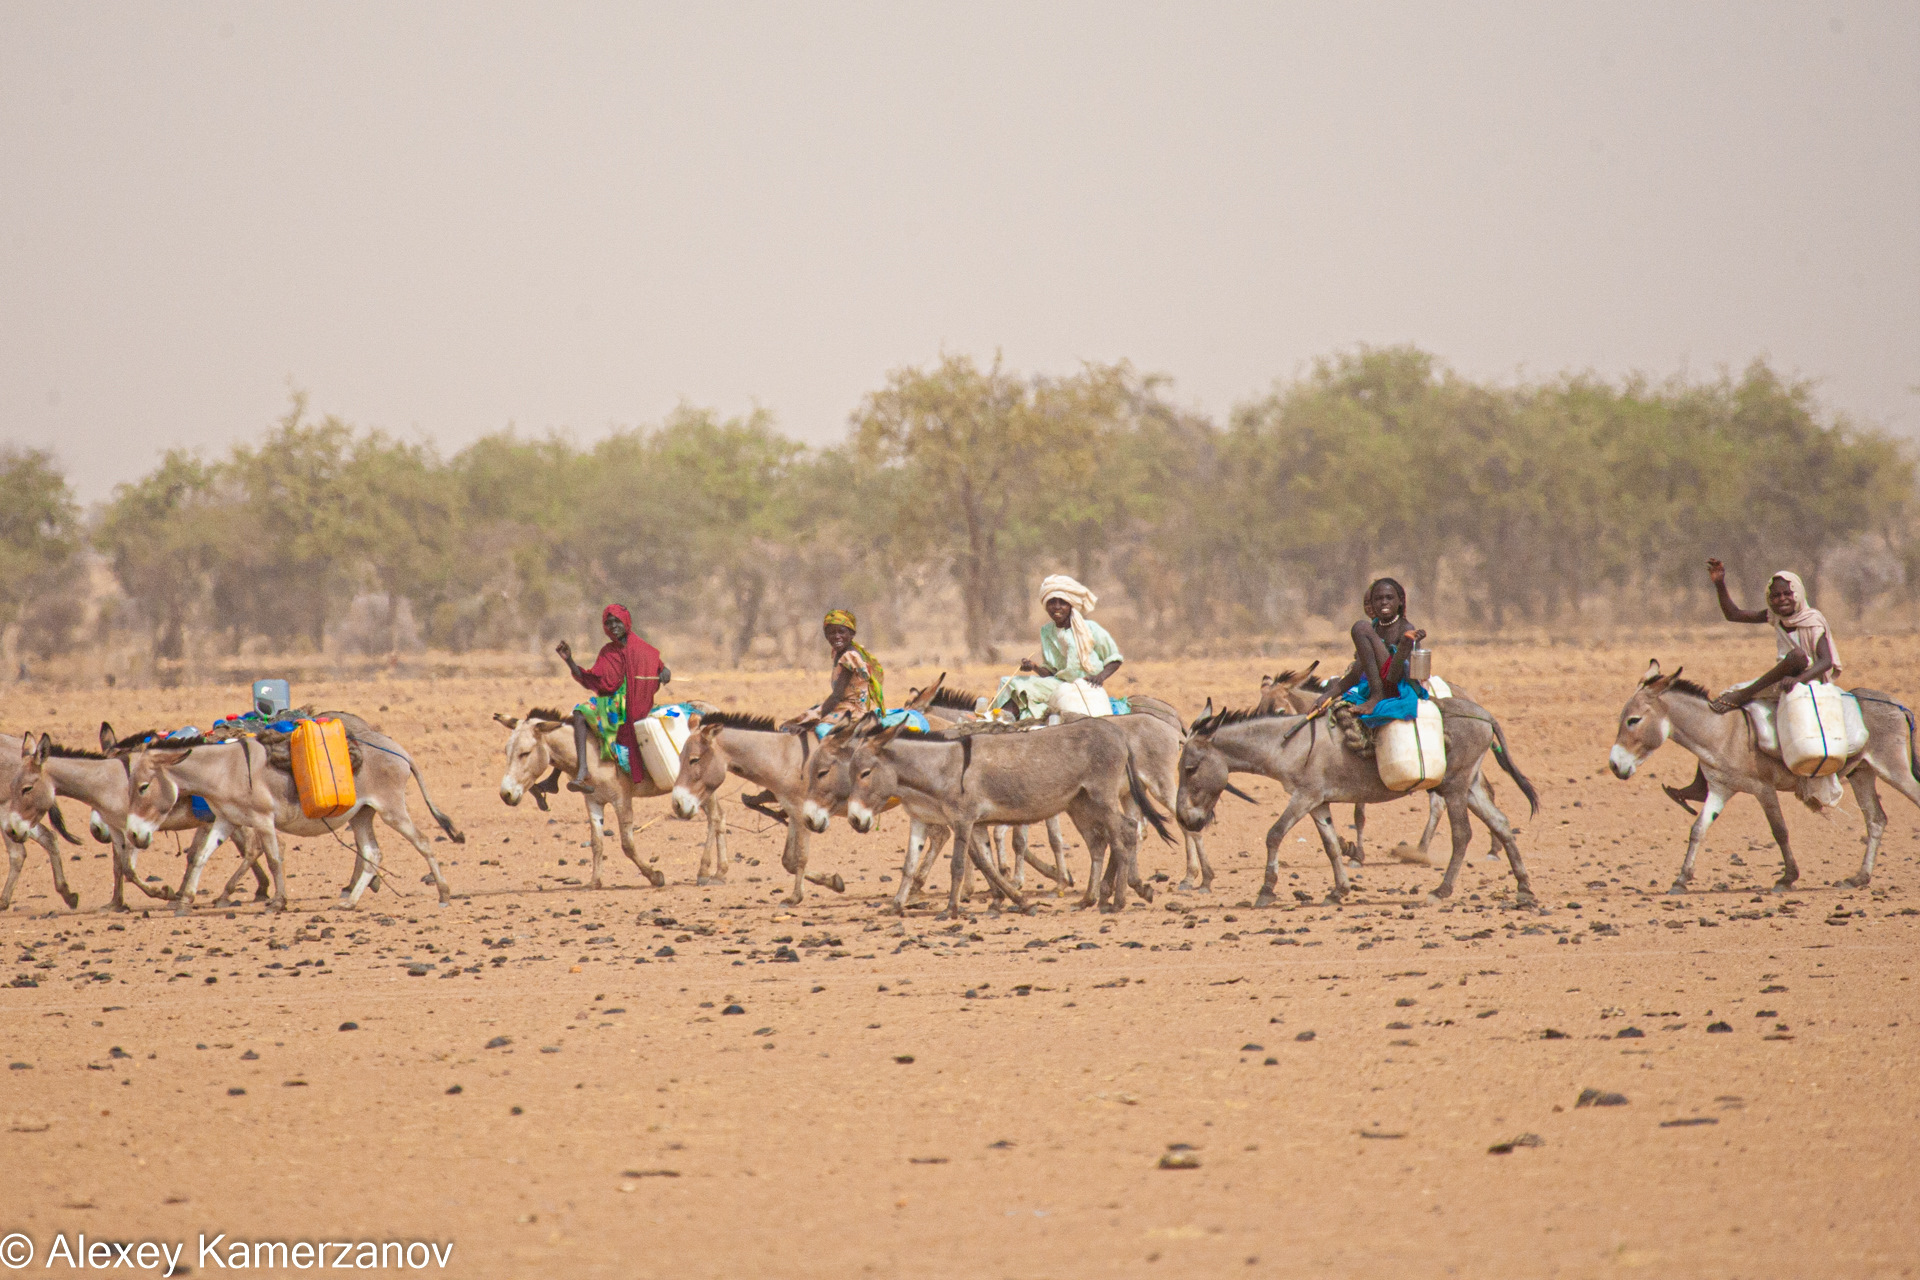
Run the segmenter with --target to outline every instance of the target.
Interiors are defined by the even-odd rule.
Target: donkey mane
[[[778,725],[773,716],[760,714],[724,711],[715,711],[701,716],[701,727],[712,725],[756,732],[779,732]]]
[[[932,706],[961,711],[973,711],[979,702],[979,696],[971,692],[954,688],[942,687],[935,695],[932,701]]]
[[[1711,701],[1712,695],[1708,690],[1699,684],[1683,677],[1676,677],[1667,684],[1667,691],[1689,695],[1705,701]]]
[[[161,735],[158,730],[150,729],[128,735],[115,742],[113,751],[117,753],[134,749],[144,744],[158,739]]]
[[[526,720],[540,720],[563,723],[569,718],[555,709],[543,707],[534,707],[529,709],[524,718]]]
[[[1223,710],[1212,715],[1198,718],[1188,727],[1191,734],[1210,733],[1222,727],[1256,719],[1277,718],[1298,714],[1287,710],[1264,711],[1252,707],[1239,709]]]
[[[68,747],[60,744],[50,744],[49,755],[58,758],[98,760],[103,760],[109,758],[104,754],[97,751],[79,748]]]

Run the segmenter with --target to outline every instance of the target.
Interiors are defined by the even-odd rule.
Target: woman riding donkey
[[[602,623],[610,642],[602,647],[592,667],[584,669],[575,661],[569,642],[562,640],[556,647],[575,681],[596,695],[573,714],[577,762],[575,778],[567,784],[571,791],[592,792],[588,779],[593,759],[616,759],[631,777],[640,754],[633,725],[651,713],[658,688],[670,683],[672,676],[656,648],[632,633],[632,617],[625,606],[610,603],[603,612]],[[600,749],[589,752],[589,743],[596,739]],[[657,780],[671,784],[672,779]]]
[[[1351,631],[1356,653],[1354,662],[1322,701],[1321,707],[1333,703],[1333,718],[1351,748],[1366,753],[1372,749],[1365,730],[1394,720],[1414,719],[1419,701],[1429,697],[1424,688],[1407,678],[1409,659],[1428,632],[1413,627],[1406,618],[1407,593],[1395,579],[1382,577],[1369,584],[1363,603],[1369,617],[1356,622]]]
[[[883,688],[884,666],[856,640],[857,620],[849,610],[835,609],[826,613],[823,622],[823,633],[833,655],[833,678],[828,694],[820,703],[788,721],[782,728],[796,728],[818,724],[838,725],[857,721],[870,711],[884,712],[886,708]]]
[[[1003,679],[992,703],[994,708],[1009,707],[1016,718],[1045,717],[1062,685],[1081,680],[1100,688],[1122,666],[1123,656],[1109,632],[1089,618],[1098,597],[1071,576],[1056,574],[1044,579],[1038,595],[1050,621],[1041,627],[1041,662],[1023,657],[1019,668],[1024,674]]]
[[[1767,610],[1742,610],[1733,600],[1726,582],[1726,569],[1719,559],[1708,559],[1707,566],[1724,617],[1731,622],[1771,625],[1775,633],[1778,662],[1760,677],[1728,689],[1708,704],[1723,715],[1755,701],[1776,702],[1795,685],[1835,681],[1842,669],[1826,616],[1810,606],[1803,581],[1795,572],[1781,570],[1772,576],[1767,592]],[[1671,798],[1692,814],[1690,802],[1704,803],[1710,791],[1704,773],[1697,768],[1694,780],[1684,789],[1662,787]]]

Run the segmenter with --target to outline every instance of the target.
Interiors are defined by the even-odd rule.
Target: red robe
[[[639,749],[632,725],[648,715],[653,707],[663,663],[658,650],[631,632],[622,644],[608,643],[602,647],[593,665],[575,677],[578,683],[597,695],[608,696],[626,684],[626,721],[617,732],[616,741],[634,751]]]

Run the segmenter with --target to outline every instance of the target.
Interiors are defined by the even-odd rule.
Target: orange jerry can
[[[311,819],[330,819],[350,812],[358,801],[345,728],[338,720],[301,720],[291,734],[290,753],[294,776],[304,815]]]

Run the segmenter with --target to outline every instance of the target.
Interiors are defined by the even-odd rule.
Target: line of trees
[[[0,618],[22,651],[42,655],[121,634],[164,660],[243,649],[519,648],[590,629],[599,601],[627,601],[644,627],[734,663],[769,645],[794,658],[828,605],[854,608],[883,643],[933,614],[952,623],[970,656],[996,657],[996,639],[1029,631],[1032,584],[1061,568],[1097,585],[1148,647],[1285,632],[1309,614],[1344,619],[1370,575],[1392,572],[1408,584],[1422,617],[1483,629],[1560,623],[1607,610],[1629,621],[1706,616],[1703,557],[1719,554],[1751,594],[1774,567],[1797,566],[1829,610],[1858,613],[1920,573],[1913,461],[1888,437],[1822,413],[1808,384],[1781,378],[1764,360],[1715,381],[1605,381],[1583,375],[1497,387],[1460,378],[1416,348],[1343,352],[1216,422],[1173,404],[1165,382],[1122,365],[1089,365],[1069,377],[1027,376],[961,356],[895,372],[857,407],[841,444],[810,449],[782,435],[764,411],[734,418],[685,407],[654,428],[623,430],[589,444],[497,432],[452,455],[309,413],[302,395],[262,439],[216,459],[177,449],[90,513],[79,510],[54,458],[40,451],[0,449]]]

